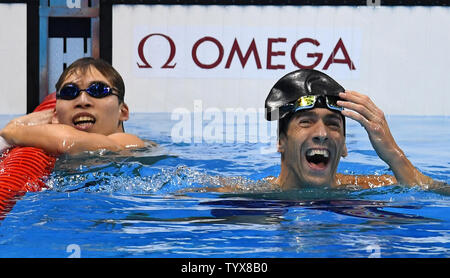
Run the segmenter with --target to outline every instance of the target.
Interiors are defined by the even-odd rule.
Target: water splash
[[[162,194],[166,193],[197,192],[213,191],[218,188],[225,186],[231,186],[238,191],[245,192],[261,191],[263,189],[268,189],[267,182],[261,181],[255,181],[242,177],[232,177],[214,176],[209,174],[205,171],[192,168],[182,165],[171,167],[166,166],[161,168],[149,167],[139,162],[127,162],[111,162],[107,164],[91,166],[81,165],[69,172],[67,169],[54,171],[46,184],[53,190],[63,192],[83,191],[86,192],[116,192],[128,194],[146,194],[155,193]]]

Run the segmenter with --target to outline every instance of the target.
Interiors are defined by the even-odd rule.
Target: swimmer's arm
[[[100,134],[82,132],[70,126],[59,124],[46,124],[35,126],[20,126],[12,124],[5,127],[0,134],[9,144],[16,146],[26,146],[40,148],[51,154],[63,154],[61,153],[73,154],[85,151],[90,151],[104,149],[114,151],[118,151],[131,148],[137,148],[144,147],[144,142],[133,134],[118,133],[107,136]]]
[[[395,159],[386,163],[390,166],[399,181],[399,184],[414,186],[419,186],[425,189],[443,193],[448,195],[450,192],[450,188],[447,183],[435,180],[430,177],[425,175],[418,170],[406,157],[403,153],[403,154],[393,158]]]
[[[390,160],[384,160],[390,167],[393,172],[398,179],[400,184],[411,185],[418,185],[422,186],[434,184],[436,182],[432,178],[425,175],[418,170],[414,166],[399,147],[392,156]]]
[[[393,172],[399,184],[408,185],[414,185],[427,186],[436,183],[433,179],[423,174],[412,165],[395,141],[390,131],[389,127],[382,110],[375,105],[368,96],[352,91],[346,91],[338,95],[345,101],[338,101],[338,104],[349,110],[342,111],[343,115],[352,119],[360,123],[366,130],[372,145],[380,158],[388,164]]]

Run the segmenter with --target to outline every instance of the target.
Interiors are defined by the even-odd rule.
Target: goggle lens
[[[91,96],[95,98],[102,98],[108,96],[112,94],[118,96],[118,95],[113,93],[113,89],[105,84],[104,84],[100,82],[97,82],[92,84],[87,88],[83,90],[79,89],[76,85],[72,84],[69,84],[65,86],[61,89],[57,95],[57,98],[67,100],[72,100],[78,97],[81,92],[84,91],[88,93]]]
[[[316,104],[319,98],[324,97],[325,99],[326,104],[329,109],[341,111],[344,110],[342,106],[337,105],[337,101],[340,99],[336,96],[323,96],[313,95],[309,95],[307,96],[303,96],[298,99],[296,103],[296,106],[295,111],[296,111],[313,108]]]
[[[66,99],[73,99],[77,97],[79,93],[79,91],[77,87],[72,85],[67,85],[61,89],[58,95],[59,98]]]
[[[313,107],[316,101],[316,96],[303,96],[299,98],[297,102],[298,102],[298,106],[301,107],[308,108]]]

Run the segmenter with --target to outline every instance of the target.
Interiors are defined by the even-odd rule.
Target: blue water
[[[170,119],[169,114],[134,114],[125,126],[127,131],[158,143],[159,147],[118,154],[103,152],[86,153],[73,157],[61,157],[47,183],[50,188],[42,192],[28,193],[17,201],[14,207],[0,223],[0,257],[218,257],[427,257],[450,257],[450,196],[443,190],[439,191],[425,190],[417,187],[391,186],[372,189],[302,189],[286,192],[272,191],[260,180],[267,176],[277,176],[279,172],[279,154],[268,151],[270,143],[233,142],[229,143],[174,143],[170,133],[177,122]],[[388,120],[395,138],[414,165],[427,175],[450,184],[450,119],[446,117],[422,117],[390,116]],[[360,174],[390,174],[388,167],[378,158],[361,126],[350,119],[347,123],[347,144],[350,155],[341,161],[338,172]],[[224,180],[241,186],[236,193],[217,193],[206,190],[223,186]],[[0,126],[4,126],[12,116],[0,116]]]

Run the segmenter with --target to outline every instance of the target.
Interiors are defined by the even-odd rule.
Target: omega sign
[[[221,38],[211,35],[199,36],[189,40],[177,40],[176,36],[155,32],[151,32],[137,38],[137,49],[136,62],[137,70],[152,69],[162,71],[175,71],[181,68],[188,76],[192,72],[218,71],[228,76],[227,72],[240,72],[240,77],[246,70],[259,74],[269,71],[273,74],[273,70],[290,70],[299,68],[306,69],[317,69],[325,72],[338,67],[340,71],[344,70],[348,72],[355,71],[357,66],[343,38],[338,36],[332,43],[328,38],[323,46],[320,39],[308,36],[295,38],[289,37],[248,37],[244,39],[235,37]],[[155,40],[159,40],[159,56],[167,57],[162,61],[152,61]]]

